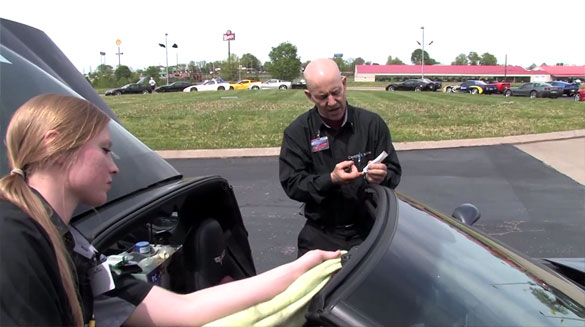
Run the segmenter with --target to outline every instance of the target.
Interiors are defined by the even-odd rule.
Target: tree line
[[[186,79],[197,81],[220,77],[225,80],[233,81],[245,78],[250,79],[259,79],[267,76],[284,80],[293,80],[302,78],[302,71],[310,61],[302,62],[297,53],[297,47],[289,42],[285,42],[273,47],[269,54],[270,60],[263,63],[251,53],[245,53],[241,57],[232,53],[227,60],[222,60],[211,62],[197,62],[191,61],[187,64],[181,64],[169,66],[169,80]],[[106,88],[118,86],[138,81],[141,77],[150,76],[154,77],[158,86],[166,83],[166,70],[163,74],[160,66],[150,66],[145,69],[140,69],[133,71],[127,66],[121,65],[114,69],[111,65],[102,64],[94,71],[88,74],[87,78],[95,88]],[[481,55],[476,52],[472,51],[468,54],[460,53],[450,65],[497,65],[497,57],[487,52]],[[345,75],[353,74],[356,65],[379,65],[375,62],[367,61],[360,57],[344,59],[340,57],[333,58]],[[410,59],[412,64],[421,64],[432,65],[441,63],[430,57],[428,52],[419,48],[413,51]],[[401,65],[405,64],[398,57],[387,56],[386,65],[396,64]]]

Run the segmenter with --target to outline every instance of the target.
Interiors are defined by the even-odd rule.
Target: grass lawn
[[[125,95],[104,98],[127,129],[154,150],[235,148],[280,146],[283,129],[301,113],[313,106],[301,90],[275,91],[244,91],[165,93],[146,95]],[[348,90],[348,100],[351,104],[379,113],[390,127],[394,142],[491,137],[585,129],[585,104],[561,99],[535,99],[484,95],[452,94],[437,92],[396,92]]]

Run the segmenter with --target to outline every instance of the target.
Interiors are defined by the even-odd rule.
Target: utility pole
[[[121,63],[120,56],[124,54],[120,51],[120,48],[121,40],[119,39],[116,40],[116,44],[118,47],[118,52],[115,54],[117,55],[119,60],[118,67],[120,67]]]

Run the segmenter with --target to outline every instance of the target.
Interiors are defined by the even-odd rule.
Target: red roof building
[[[544,71],[551,75],[555,79],[570,79],[579,78],[581,79],[585,77],[585,66],[550,66],[544,65],[539,67],[535,68],[535,70],[540,71]]]
[[[423,77],[423,72],[425,78],[444,80],[482,79],[491,80],[506,80],[514,82],[524,82],[549,81],[560,75],[556,75],[548,70],[527,70],[519,66],[511,66],[493,65],[489,66],[479,65],[424,65],[424,69],[419,65],[355,65],[355,71],[354,80],[367,82],[371,81],[392,80],[398,80]],[[569,74],[562,77],[581,78],[585,77],[585,66],[555,66],[543,66],[545,67],[562,68],[573,67]]]

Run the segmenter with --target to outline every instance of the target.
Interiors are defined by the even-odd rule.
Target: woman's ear
[[[43,136],[43,142],[50,142],[55,136],[59,134],[60,133],[56,130],[48,130]]]

